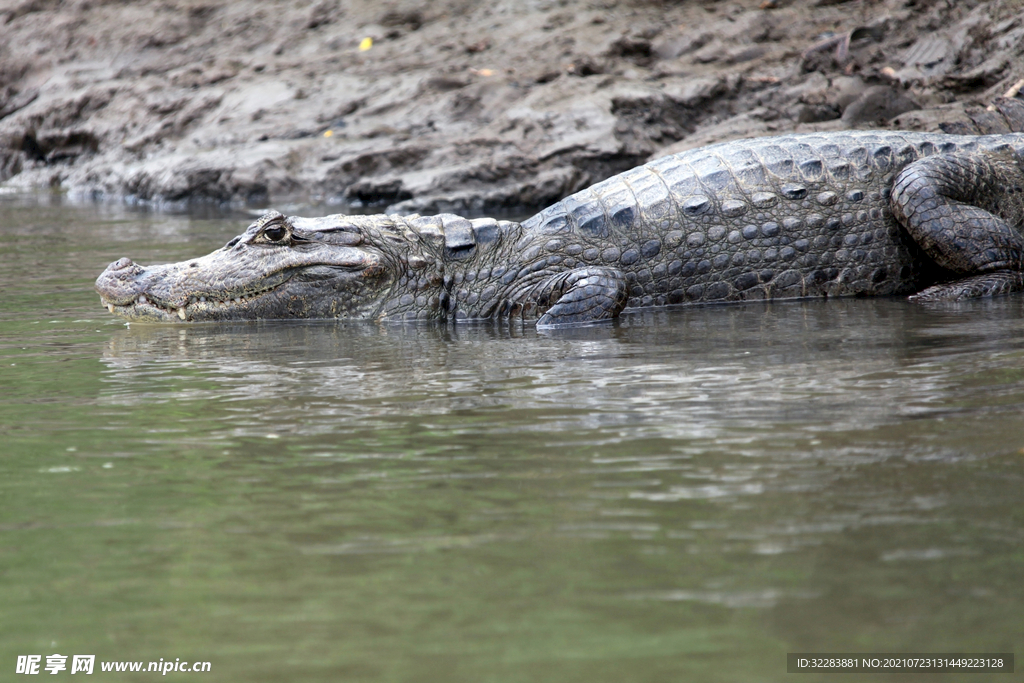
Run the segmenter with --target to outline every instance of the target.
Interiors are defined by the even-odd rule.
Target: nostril
[[[128,267],[134,264],[131,259],[126,257],[123,257],[110,265],[110,269],[116,270],[120,270]]]

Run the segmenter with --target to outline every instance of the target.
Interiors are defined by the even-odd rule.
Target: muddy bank
[[[587,185],[665,153],[728,139],[785,132],[870,127],[998,131],[1008,125],[999,110],[984,107],[1024,78],[1024,11],[1019,0],[762,0],[719,2],[495,0],[375,3],[352,0],[269,2],[22,0],[0,11],[0,178],[7,187],[58,187],[75,196],[161,203],[236,202],[260,206],[288,200],[373,205],[400,211],[520,211],[545,205]]]

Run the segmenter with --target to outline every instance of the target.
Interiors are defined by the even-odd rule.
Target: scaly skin
[[[763,138],[720,144],[656,160],[568,197],[522,223],[443,216],[331,216],[311,220],[269,212],[223,248],[193,261],[143,268],[124,258],[110,265],[95,284],[106,307],[129,320],[182,321],[289,318],[436,319],[535,319],[541,327],[581,324],[613,318],[624,310],[651,306],[808,297],[916,294],[922,300],[950,300],[1024,290],[1024,134],[976,136],[888,132],[845,132]]]

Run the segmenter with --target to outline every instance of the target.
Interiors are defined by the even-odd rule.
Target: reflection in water
[[[855,528],[923,523],[944,507],[943,496],[892,497],[890,486],[875,492],[843,474],[846,469],[887,461],[955,461],[999,454],[977,446],[1012,436],[1019,425],[1020,380],[1005,388],[1006,407],[992,401],[992,384],[979,380],[995,368],[1017,365],[1021,356],[1019,302],[1007,300],[944,313],[927,311],[900,301],[848,301],[702,309],[633,316],[620,324],[542,335],[530,330],[472,326],[299,323],[192,327],[134,326],[111,336],[104,354],[106,388],[99,401],[108,406],[198,402],[218,406],[230,419],[210,429],[209,438],[328,436],[314,441],[313,457],[346,460],[380,457],[427,458],[429,466],[403,474],[407,486],[434,477],[507,477],[503,471],[452,472],[436,466],[437,453],[463,450],[466,461],[530,447],[588,453],[576,475],[594,479],[588,498],[599,500],[588,524],[562,525],[557,533],[591,538],[636,537],[636,527],[600,521],[623,504],[704,501],[743,506],[742,500],[770,496],[842,495],[842,489],[857,491],[856,500],[809,519],[789,519],[722,536],[723,548],[747,547],[757,555],[779,554]],[[382,553],[420,548],[423,540],[389,539],[378,547]],[[376,545],[361,542],[328,546],[338,552],[367,552]],[[373,470],[348,474],[349,480],[374,481],[382,475]],[[961,427],[983,419],[987,437]],[[431,539],[430,548],[450,541]]]
[[[38,643],[113,659],[190,656],[212,660],[219,680],[614,681],[783,680],[786,651],[1010,651],[1024,636],[1020,453],[1024,451],[1024,297],[927,309],[898,300],[849,300],[640,312],[611,325],[550,332],[487,325],[390,325],[318,322],[126,327],[104,316],[86,288],[101,267],[129,247],[150,249],[150,260],[176,260],[236,234],[237,222],[159,225],[93,216],[90,222],[16,228],[18,251],[0,253],[0,284],[17,289],[0,315],[0,429],[5,439],[0,554],[8,570],[0,590],[0,640],[21,653],[41,651]],[[93,242],[97,224],[112,231],[110,241]],[[46,249],[57,235],[68,249]]]
[[[991,391],[969,379],[1020,357],[1020,322],[992,321],[993,313],[1017,314],[1020,304],[1010,299],[938,315],[900,301],[844,301],[710,308],[631,316],[621,324],[542,334],[530,329],[437,325],[403,326],[325,322],[174,326],[136,325],[111,336],[104,354],[109,401],[216,399],[278,401],[276,420],[302,414],[299,433],[319,425],[343,430],[342,414],[354,421],[392,416],[444,414],[465,410],[527,412],[533,428],[553,431],[629,429],[620,439],[644,437],[723,439],[737,445],[762,438],[765,428],[805,435],[866,429],[960,410],[960,405]],[[204,373],[199,387],[177,380],[182,369]]]

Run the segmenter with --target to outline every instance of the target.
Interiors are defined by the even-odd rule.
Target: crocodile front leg
[[[624,309],[628,298],[625,278],[619,270],[602,267],[584,267],[557,274],[544,281],[533,291],[531,299],[536,302],[539,310],[547,309],[537,322],[537,328],[551,328],[592,323],[614,318]]]
[[[951,301],[1024,291],[1024,241],[1020,232],[1024,227],[1024,170],[1010,155],[957,153],[926,157],[906,167],[895,181],[890,200],[894,214],[913,238],[938,265],[965,277],[955,281],[931,286],[910,298],[920,301]]]

